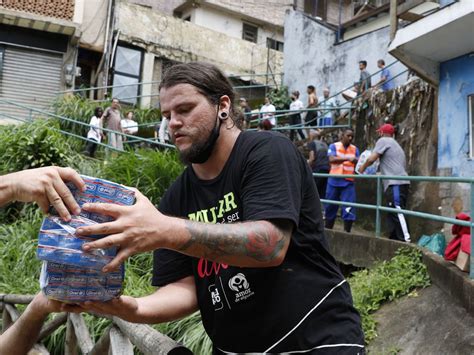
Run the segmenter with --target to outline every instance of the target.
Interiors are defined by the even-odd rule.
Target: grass
[[[361,314],[366,343],[372,341],[377,335],[376,328],[376,324],[372,314],[379,309],[383,303],[392,301],[398,298],[408,294],[415,288],[423,288],[430,285],[430,281],[426,267],[422,261],[422,255],[420,251],[410,248],[403,248],[398,250],[395,257],[390,260],[376,264],[371,269],[367,269],[355,272],[348,280],[351,287],[355,306]]]

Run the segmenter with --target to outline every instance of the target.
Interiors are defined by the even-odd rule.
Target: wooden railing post
[[[64,347],[65,353],[65,355],[78,355],[77,348],[77,339],[72,321],[70,317],[71,314],[68,314],[68,316],[66,328],[66,334]]]
[[[88,355],[100,355],[107,354],[109,353],[110,345],[110,334],[111,326],[108,326],[102,335],[94,346],[94,347]]]
[[[128,338],[121,331],[118,327],[114,325],[110,331],[110,346],[109,355],[133,355],[134,353],[132,344]]]
[[[69,318],[74,328],[75,336],[76,336],[77,344],[83,354],[88,354],[92,349],[94,344],[93,343],[88,329],[84,319],[81,314],[76,314],[72,313],[69,314]]]

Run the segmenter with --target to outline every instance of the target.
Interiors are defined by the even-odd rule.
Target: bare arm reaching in
[[[62,311],[63,304],[57,301],[47,299],[41,291],[35,297],[18,320],[0,336],[0,355],[23,355],[27,353],[36,342],[42,326],[47,317],[50,313]]]
[[[47,213],[51,204],[65,220],[70,219],[70,211],[77,215],[81,210],[66,185],[64,181],[71,181],[81,190],[86,186],[77,172],[70,168],[50,167],[44,168],[26,170],[6,175],[0,177],[0,206],[13,201],[28,202],[37,202],[43,212]]]

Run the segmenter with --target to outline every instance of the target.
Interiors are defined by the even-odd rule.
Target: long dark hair
[[[223,95],[227,95],[231,100],[230,116],[235,123],[236,117],[234,108],[235,96],[232,85],[229,80],[222,72],[219,68],[211,64],[203,62],[192,62],[174,65],[165,72],[159,87],[159,89],[172,87],[179,84],[189,84],[195,87],[202,95],[206,97],[211,104],[216,105],[220,104],[220,99]]]
[[[99,114],[99,112],[102,112],[103,114],[103,109],[100,107],[96,107],[94,111],[94,115],[98,118],[101,118]]]

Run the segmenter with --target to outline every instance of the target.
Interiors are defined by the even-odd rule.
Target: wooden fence
[[[50,335],[62,325],[66,323],[65,355],[76,355],[80,353],[91,355],[134,355],[134,346],[145,355],[158,354],[184,355],[193,354],[190,350],[147,325],[131,323],[116,317],[104,317],[111,320],[112,324],[107,328],[95,344],[92,339],[82,314],[66,313],[59,313],[43,325],[36,344],[30,353],[37,355],[49,354],[49,350],[40,342]],[[25,305],[30,303],[34,296],[30,295],[0,294],[0,311],[2,311],[2,333],[21,316],[16,305],[21,304]],[[103,316],[92,314],[98,317]]]

